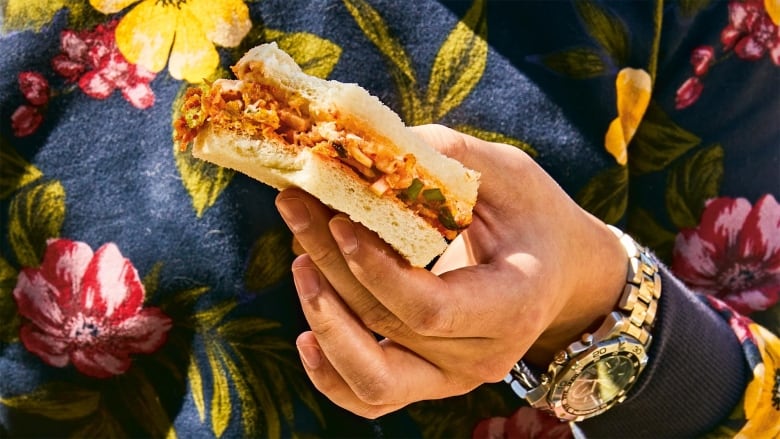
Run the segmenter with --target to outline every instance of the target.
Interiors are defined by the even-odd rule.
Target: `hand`
[[[277,196],[278,209],[306,253],[294,260],[292,270],[303,311],[312,330],[301,334],[296,342],[308,375],[317,388],[337,404],[364,417],[375,418],[413,402],[463,394],[484,383],[500,381],[520,358],[545,366],[554,353],[568,345],[614,308],[626,279],[626,254],[619,242],[603,223],[579,208],[531,158],[512,146],[486,142],[440,126],[416,127],[416,133],[442,152],[483,173],[473,223],[454,241],[431,270],[412,267],[373,233],[341,214],[336,214],[307,194],[297,189],[287,189]]]

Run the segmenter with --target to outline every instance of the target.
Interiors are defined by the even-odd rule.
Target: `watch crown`
[[[593,335],[589,333],[584,333],[581,338],[581,343],[587,346],[590,346],[593,342]]]
[[[565,364],[568,361],[569,357],[566,351],[560,351],[554,356],[553,360],[556,364],[561,365]]]
[[[543,373],[542,375],[541,373],[540,380],[542,385],[546,385],[550,383],[551,380],[549,375],[545,373]]]

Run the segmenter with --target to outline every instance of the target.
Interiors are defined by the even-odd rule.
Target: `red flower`
[[[677,90],[675,102],[675,109],[680,110],[688,107],[697,101],[703,90],[703,85],[700,79],[694,76],[685,81],[679,89]]]
[[[22,105],[17,108],[11,116],[12,131],[16,137],[23,137],[28,136],[35,132],[41,124],[43,120],[43,116],[40,112],[38,107],[27,105]]]
[[[142,67],[128,62],[116,47],[114,31],[118,22],[114,20],[108,23],[99,25],[92,31],[79,31],[65,30],[60,34],[61,42],[61,53],[53,58],[52,67],[59,74],[71,82],[78,82],[80,88],[88,95],[97,99],[106,99],[118,88],[125,99],[138,109],[146,109],[155,103],[155,96],[149,84],[155,78],[156,74],[147,70]]]
[[[36,106],[42,106],[48,103],[49,99],[50,91],[48,80],[39,73],[35,72],[21,72],[18,76],[18,81],[20,89],[22,93],[29,103]]]
[[[472,439],[566,439],[573,438],[572,430],[568,424],[539,410],[529,407],[522,407],[508,418],[496,417],[483,420],[477,425],[472,435]]]
[[[712,46],[706,45],[704,46],[699,46],[692,52],[690,61],[694,68],[694,72],[696,76],[701,76],[707,73],[710,67],[714,62],[714,50]]]
[[[673,254],[672,270],[685,282],[694,289],[721,299],[743,315],[753,311],[764,310],[774,305],[780,297],[780,206],[772,195],[765,195],[753,206],[745,199],[719,198],[710,200],[705,207],[700,225],[694,229],[683,229],[677,237]]]
[[[732,0],[729,4],[729,24],[721,33],[721,41],[728,51],[731,47],[740,58],[753,61],[759,59],[767,52],[774,63],[780,66],[780,28],[773,23],[765,8],[764,0],[750,0],[740,1]]]
[[[133,265],[122,256],[115,244],[109,243],[94,252],[87,244],[63,239],[49,240],[41,267],[36,269],[26,268],[22,270],[13,293],[21,315],[27,319],[20,329],[20,338],[27,349],[37,355],[47,364],[57,367],[65,367],[70,361],[81,373],[98,378],[107,378],[127,371],[131,363],[130,355],[136,353],[152,353],[164,344],[172,322],[160,309],[151,307],[143,308],[144,288]]]

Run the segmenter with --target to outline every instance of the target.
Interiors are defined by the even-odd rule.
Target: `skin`
[[[583,210],[529,156],[512,146],[486,142],[438,125],[415,127],[416,133],[435,148],[483,174],[473,223],[453,242],[431,271],[411,266],[373,233],[298,189],[286,189],[277,196],[276,205],[304,252],[293,261],[292,270],[301,305],[311,330],[300,334],[296,342],[305,370],[316,387],[338,405],[366,418],[376,418],[417,401],[461,395],[484,383],[501,381],[519,358],[541,366],[548,364],[555,353],[597,326],[616,305],[625,283],[627,255],[614,234],[600,221]]]

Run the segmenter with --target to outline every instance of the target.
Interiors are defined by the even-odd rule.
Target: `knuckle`
[[[421,335],[430,337],[439,336],[447,336],[453,333],[454,329],[454,318],[448,307],[436,305],[431,306],[421,307],[413,317],[410,326],[415,332]]]
[[[380,372],[379,373],[367,374],[357,380],[353,384],[353,391],[360,400],[369,405],[374,406],[379,406],[389,404],[394,390],[392,381],[388,373]]]

